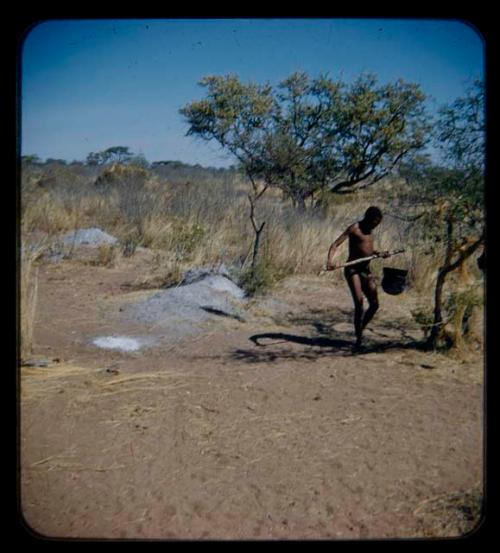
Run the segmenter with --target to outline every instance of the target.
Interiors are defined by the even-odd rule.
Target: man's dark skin
[[[370,260],[344,268],[344,273],[354,301],[354,323],[356,338],[355,348],[361,347],[363,330],[372,319],[379,307],[376,281],[369,268]],[[374,243],[372,231],[379,225],[382,219],[382,212],[376,207],[372,206],[366,212],[362,220],[349,226],[331,245],[328,253],[327,270],[334,270],[336,266],[333,261],[338,248],[345,240],[349,239],[349,255],[348,262],[373,255],[378,255],[382,257],[388,257],[388,252],[380,252],[374,249]],[[367,298],[369,305],[363,317],[363,295]]]

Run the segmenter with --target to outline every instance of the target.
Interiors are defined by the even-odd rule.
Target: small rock
[[[59,238],[64,245],[97,247],[101,245],[114,245],[118,243],[118,239],[104,232],[100,228],[79,229],[67,233]]]

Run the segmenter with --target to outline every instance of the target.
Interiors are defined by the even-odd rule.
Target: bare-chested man
[[[356,338],[355,348],[360,348],[362,341],[362,331],[372,319],[379,307],[376,281],[369,268],[370,260],[344,268],[344,273],[354,301],[354,323]],[[374,249],[374,244],[372,231],[382,221],[382,213],[378,207],[372,206],[367,209],[362,220],[349,226],[331,245],[328,253],[327,270],[332,270],[337,267],[333,262],[338,246],[349,238],[349,253],[348,262],[373,255],[388,256],[388,252],[380,252]],[[369,305],[363,317],[363,295],[367,298]]]

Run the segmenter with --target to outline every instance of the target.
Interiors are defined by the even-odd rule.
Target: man
[[[354,349],[360,349],[362,342],[362,331],[372,319],[379,307],[376,281],[370,270],[370,261],[366,261],[344,268],[344,274],[354,301],[354,323],[356,338]],[[382,212],[378,207],[372,206],[366,210],[363,220],[349,226],[331,245],[328,253],[327,270],[332,270],[336,268],[333,260],[338,248],[345,240],[349,239],[349,261],[376,255],[383,257],[388,257],[388,252],[380,252],[374,249],[374,243],[372,231],[379,225],[382,219]],[[369,306],[363,317],[363,295],[367,298]]]

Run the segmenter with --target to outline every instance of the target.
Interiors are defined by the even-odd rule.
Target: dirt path
[[[404,537],[425,535],[444,525],[440,512],[425,508],[437,499],[472,489],[482,483],[482,356],[463,362],[417,350],[414,342],[422,337],[410,318],[411,296],[381,297],[381,310],[367,332],[367,352],[352,356],[351,303],[344,287],[333,287],[327,280],[314,277],[288,280],[268,300],[252,305],[247,323],[224,318],[197,337],[182,341],[160,343],[139,352],[122,353],[98,349],[89,344],[90,337],[106,334],[146,335],[147,329],[120,320],[120,305],[145,292],[126,293],[122,285],[140,275],[140,263],[109,269],[66,262],[41,268],[35,356],[49,358],[49,367],[22,368],[21,413],[22,508],[28,525],[43,535],[65,537],[130,538],[215,538],[219,539]]]

